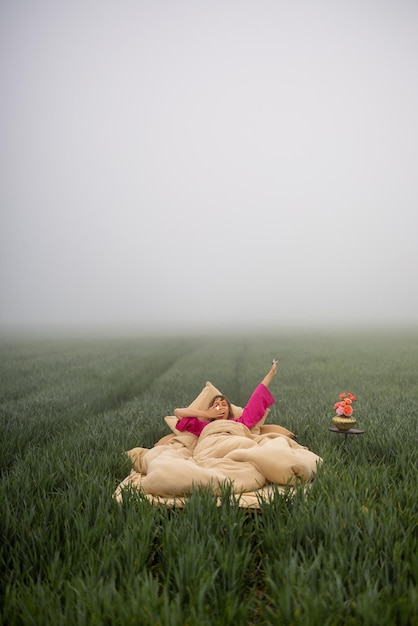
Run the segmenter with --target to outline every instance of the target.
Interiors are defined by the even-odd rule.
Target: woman
[[[232,412],[230,403],[228,399],[222,395],[218,395],[214,397],[208,409],[206,411],[186,408],[178,408],[174,410],[174,414],[179,420],[176,425],[176,429],[180,431],[187,431],[199,436],[203,430],[212,420],[227,419],[242,423],[249,428],[251,428],[262,419],[267,408],[271,406],[275,400],[268,388],[273,378],[276,374],[277,360],[273,360],[271,368],[259,385],[256,387],[242,413],[241,417],[237,418],[232,417]]]

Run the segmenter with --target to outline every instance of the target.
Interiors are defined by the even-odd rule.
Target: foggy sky
[[[347,1],[298,0],[182,1],[137,0],[68,2],[18,0],[0,3],[0,190],[0,328],[83,327],[135,328],[260,327],[275,324],[408,324],[418,322],[417,253],[418,199],[418,3],[413,0]]]

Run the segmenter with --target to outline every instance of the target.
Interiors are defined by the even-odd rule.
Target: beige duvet
[[[258,508],[261,499],[270,499],[278,487],[283,490],[300,482],[307,482],[312,480],[322,459],[317,455],[288,437],[274,432],[254,434],[243,424],[225,420],[218,420],[208,425],[199,437],[186,433],[174,436],[164,443],[149,449],[135,448],[127,452],[132,462],[132,471],[119,485],[114,495],[118,501],[122,501],[123,490],[136,487],[152,502],[183,507],[186,498],[192,491],[200,487],[210,488],[218,498],[224,485],[228,484],[242,506]]]

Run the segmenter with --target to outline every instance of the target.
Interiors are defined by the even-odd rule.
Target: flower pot
[[[348,417],[336,416],[332,418],[332,421],[335,427],[344,432],[350,430],[356,423],[356,419],[352,417]]]

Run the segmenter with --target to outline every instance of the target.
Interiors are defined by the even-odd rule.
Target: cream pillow
[[[223,395],[221,391],[214,386],[210,381],[207,381],[205,386],[196,398],[192,402],[188,407],[188,408],[200,410],[205,410],[209,408],[209,404],[216,395]],[[243,412],[243,408],[235,405],[231,403],[232,412],[234,418],[240,418]]]
[[[177,430],[176,425],[178,421],[178,419],[174,416],[166,416],[164,419],[166,423],[174,434],[176,435],[180,435],[184,434],[181,431]]]
[[[261,420],[257,423],[250,429],[251,433],[257,435],[261,434],[261,427],[264,423],[271,409],[267,408],[265,413]]]
[[[199,410],[206,410],[214,396],[219,395],[223,395],[221,391],[214,386],[210,381],[207,381],[205,386],[199,394],[188,407],[189,408]],[[165,421],[174,434],[179,435],[183,433],[176,429],[177,419],[175,416],[166,416]],[[262,419],[250,429],[253,434],[260,434],[260,428],[264,423],[269,412],[269,409],[267,409]],[[244,409],[231,403],[232,413],[235,419],[241,417]]]

